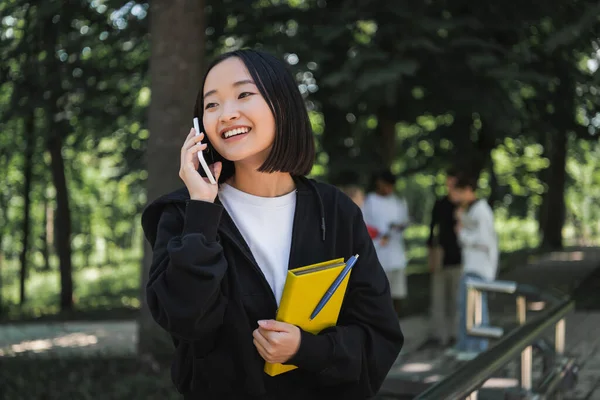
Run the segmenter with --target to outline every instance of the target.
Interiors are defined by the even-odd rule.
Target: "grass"
[[[86,400],[160,400],[181,399],[171,382],[169,369],[131,357],[56,358],[19,356],[0,358],[0,386],[2,392],[1,399],[12,400],[32,399],[47,400],[71,399]]]
[[[59,309],[58,302],[60,290],[59,275],[57,271],[43,271],[32,273],[26,284],[27,302],[23,308],[18,307],[19,289],[18,272],[16,263],[10,263],[3,273],[3,280],[2,294],[5,310],[0,321],[13,320],[52,319],[54,315],[62,319],[113,319],[130,318],[137,313],[140,306],[140,262],[138,257],[123,255],[116,265],[97,266],[76,270],[73,275],[75,311],[59,315]]]

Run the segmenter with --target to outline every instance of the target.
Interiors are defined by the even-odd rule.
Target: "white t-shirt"
[[[379,260],[384,270],[388,271],[406,268],[407,263],[402,232],[398,230],[394,230],[390,231],[390,224],[408,224],[409,220],[408,206],[405,200],[398,198],[396,195],[382,196],[374,192],[367,195],[363,206],[365,223],[377,229],[380,235],[383,235],[390,232],[388,244],[381,246],[381,238],[374,238],[374,246]]]
[[[241,191],[227,184],[222,184],[219,190],[219,198],[245,240],[272,290],[278,305],[283,291],[287,275],[296,201],[296,190],[280,197],[259,197]]]
[[[463,267],[464,273],[474,273],[480,276],[487,281],[491,281],[496,278],[498,263],[499,253],[497,236],[494,225],[494,217],[493,212],[486,200],[480,199],[475,202],[462,216],[461,220],[462,224],[462,228],[459,232],[458,237],[462,249]]]

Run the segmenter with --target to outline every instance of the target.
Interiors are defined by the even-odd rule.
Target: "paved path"
[[[575,388],[566,394],[565,400],[596,400],[600,399],[600,335],[597,334],[600,329],[600,312],[577,312],[567,318],[566,341],[566,348],[568,353],[576,357],[580,366],[579,379]]]
[[[133,321],[101,321],[97,322],[33,323],[25,324],[0,325],[0,356],[12,356],[20,354],[33,354],[49,356],[67,356],[80,355],[85,356],[99,353],[106,354],[131,355],[135,354],[137,339],[137,323]]]

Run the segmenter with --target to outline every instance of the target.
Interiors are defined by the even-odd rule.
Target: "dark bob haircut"
[[[248,70],[260,93],[266,101],[274,116],[276,132],[274,142],[270,153],[264,163],[257,170],[265,173],[286,172],[294,176],[303,176],[310,173],[315,159],[315,151],[314,138],[305,104],[294,79],[284,62],[267,53],[249,49],[243,49],[222,54],[212,61],[206,70],[196,102],[194,116],[199,118],[200,128],[205,131],[202,120],[204,109],[204,101],[203,96],[206,77],[212,68],[228,58],[237,57],[242,61]],[[207,144],[207,155],[209,163],[219,161],[223,162],[223,167],[219,182],[223,182],[230,178],[236,172],[233,162],[225,159],[217,152],[206,135],[204,140]],[[200,173],[205,174],[201,168]]]

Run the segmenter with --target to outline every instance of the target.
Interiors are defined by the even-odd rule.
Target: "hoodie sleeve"
[[[353,253],[358,253],[360,257],[352,272],[343,306],[337,326],[326,329],[315,335],[301,330],[301,341],[298,353],[287,362],[314,373],[323,385],[351,384],[353,392],[360,393],[361,398],[369,398],[376,394],[401,350],[404,340],[399,324],[398,318],[393,308],[388,281],[377,257],[360,211],[357,207],[351,226],[353,233]]]
[[[150,311],[156,322],[170,334],[181,339],[195,340],[212,337],[222,323],[224,313],[227,306],[227,299],[221,291],[221,282],[227,269],[227,263],[224,257],[222,248],[217,237],[217,230],[223,207],[212,203],[188,200],[184,217],[174,204],[167,205],[160,216],[154,237],[152,262],[149,279],[146,288],[146,296]]]

